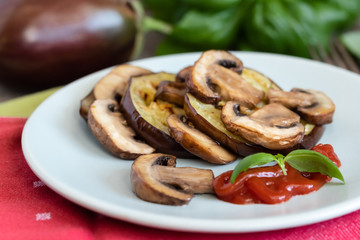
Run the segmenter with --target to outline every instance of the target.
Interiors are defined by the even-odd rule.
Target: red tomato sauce
[[[232,171],[228,171],[215,178],[213,185],[216,194],[219,199],[228,202],[236,204],[251,204],[255,203],[276,204],[287,201],[294,196],[307,194],[318,190],[326,183],[332,179],[320,173],[315,173],[301,172],[286,164],[287,175],[284,175],[282,170],[278,165],[272,166],[252,168],[244,172],[240,173],[236,179],[234,184],[230,182]],[[341,164],[339,159],[334,151],[332,146],[328,144],[319,144],[311,149],[326,156],[331,160],[339,167]]]

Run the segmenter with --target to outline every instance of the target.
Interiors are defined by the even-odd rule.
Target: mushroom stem
[[[277,103],[281,104],[290,109],[293,109],[297,107],[305,107],[310,106],[315,103],[315,98],[312,94],[304,92],[296,91],[294,91],[288,92],[276,89],[269,89],[268,94],[269,102],[272,103]]]
[[[169,184],[175,186],[179,186],[183,191],[187,192],[191,192],[196,194],[199,193],[213,193],[212,181],[213,175],[212,171],[190,167],[173,168],[164,166],[157,165],[153,167],[154,172],[156,172],[156,177],[163,183]]]
[[[184,104],[184,97],[186,89],[185,83],[170,81],[163,81],[159,83],[157,90],[154,97],[154,102],[157,98],[158,99],[171,103],[175,104],[179,106],[183,106]]]

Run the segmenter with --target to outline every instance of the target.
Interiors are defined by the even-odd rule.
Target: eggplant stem
[[[169,24],[160,20],[147,16],[146,15],[144,8],[141,2],[137,0],[131,0],[133,1],[129,1],[135,12],[136,18],[136,24],[137,32],[135,40],[135,44],[133,52],[131,58],[133,60],[137,58],[141,53],[143,49],[145,36],[147,32],[153,31],[157,31],[164,34],[169,34],[173,31],[173,27]]]
[[[143,23],[144,25],[144,29],[145,33],[149,32],[150,31],[156,31],[167,35],[172,33],[173,29],[172,25],[171,25],[166,22],[147,16],[146,16]]]
[[[134,48],[132,54],[130,58],[132,60],[136,59],[141,53],[143,49],[144,43],[144,35],[142,23],[143,23],[143,19],[145,15],[145,12],[143,7],[140,1],[136,0],[131,0],[133,1],[129,1],[129,3],[132,7],[134,9],[135,15],[135,21],[137,32],[135,37],[135,41]]]

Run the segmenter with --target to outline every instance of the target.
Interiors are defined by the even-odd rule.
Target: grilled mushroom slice
[[[264,98],[265,94],[263,90],[255,87],[239,74],[243,68],[243,62],[227,51],[215,50],[210,50],[205,52],[204,52],[194,65],[187,82],[187,85],[191,93],[200,100],[206,103],[215,104],[222,100],[228,101],[233,100],[251,108],[255,106]]]
[[[300,116],[280,104],[274,103],[268,104],[249,115],[242,113],[242,110],[239,104],[235,102],[230,101],[225,104],[222,110],[222,120],[228,130],[243,137],[249,141],[260,145],[270,149],[283,149],[291,147],[302,141],[305,131],[304,127],[300,122]]]
[[[185,83],[180,82],[168,81],[161,81],[158,86],[155,94],[154,101],[158,99],[162,100],[175,104],[179,106],[183,106],[184,104],[184,97],[186,89]]]
[[[120,103],[121,98],[124,94],[126,90],[130,77],[134,76],[138,76],[152,73],[151,71],[140,67],[127,64],[122,64],[115,68],[109,73],[99,81],[98,81],[94,87],[93,92],[95,99],[115,99]]]
[[[194,128],[193,126],[184,115],[179,116],[174,114],[167,118],[168,125],[171,136],[187,150],[197,156],[206,161],[217,164],[226,164],[235,161],[237,157],[233,154],[227,150],[222,147],[216,142],[208,136],[200,131]]]
[[[184,107],[186,115],[196,128],[224,146],[236,153],[242,156],[250,155],[259,152],[267,152],[273,154],[281,153],[281,154],[285,155],[296,149],[309,149],[316,145],[324,133],[325,127],[322,125],[315,125],[304,122],[302,122],[305,128],[305,135],[302,141],[290,148],[278,150],[272,150],[253,143],[227,130],[221,119],[221,110],[216,108],[211,104],[204,104],[189,93],[185,94],[185,102]]]
[[[309,122],[314,124],[321,125],[331,123],[333,119],[333,115],[335,111],[335,105],[331,99],[325,94],[322,92],[309,89],[304,90],[296,88],[291,90],[294,92],[299,92],[308,94],[313,96],[315,99],[314,103],[308,106],[301,106],[297,108],[297,112],[300,114],[303,119]]]
[[[127,87],[128,82],[131,76],[135,76],[149,74],[152,72],[148,70],[140,67],[124,64],[116,67],[109,73],[97,82],[93,89],[86,97],[81,100],[80,107],[80,116],[87,122],[88,112],[91,104],[97,99],[114,99],[119,103]]]
[[[274,89],[270,89],[268,93],[269,103],[279,103],[290,109],[294,109],[296,111],[300,114],[302,118],[308,122],[319,125],[327,124],[332,122],[333,115],[335,110],[335,105],[331,99],[327,95],[322,92],[317,91],[309,89],[304,90],[304,89],[295,88],[288,92]]]
[[[88,112],[90,108],[90,106],[95,100],[95,98],[92,90],[86,97],[81,100],[80,104],[80,108],[79,112],[81,117],[86,121],[88,120]]]
[[[190,73],[191,73],[192,69],[193,66],[188,66],[184,68],[179,71],[176,76],[175,80],[176,82],[180,82],[185,83],[187,78],[188,78]]]
[[[92,103],[88,112],[88,124],[91,131],[98,141],[111,153],[123,159],[134,159],[143,154],[148,154],[153,152],[156,150],[148,145],[136,139],[134,131],[127,125],[125,120],[119,111],[118,103],[114,100],[108,99],[99,99],[101,100],[96,100]]]
[[[134,193],[143,200],[155,203],[170,205],[181,205],[188,204],[193,197],[194,194],[201,193],[213,193],[212,183],[214,179],[214,175],[211,169],[202,169],[190,167],[186,167],[176,168],[176,157],[171,155],[161,154],[150,154],[138,157],[133,163],[131,169],[131,183]]]
[[[315,96],[307,92],[299,91],[290,91],[290,92],[279,90],[281,89],[269,89],[268,94],[268,98],[270,103],[279,103],[290,109],[294,109],[298,107],[307,107],[312,105],[316,102]]]

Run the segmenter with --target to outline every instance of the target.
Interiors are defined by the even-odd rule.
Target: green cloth
[[[29,117],[34,110],[48,97],[61,88],[62,87],[57,87],[46,90],[27,95],[7,101],[0,103],[0,117],[25,117],[25,118]]]

